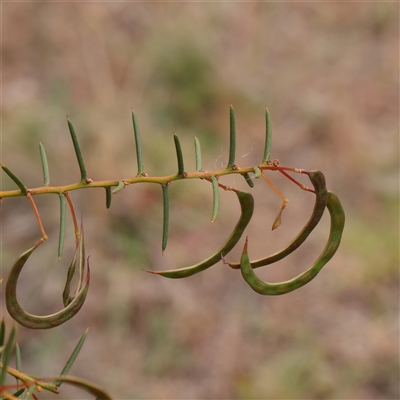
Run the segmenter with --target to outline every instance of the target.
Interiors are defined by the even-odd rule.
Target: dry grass
[[[255,165],[262,157],[264,105],[268,105],[273,119],[273,156],[286,165],[325,171],[329,188],[341,197],[348,218],[341,249],[316,280],[300,290],[279,298],[264,298],[252,292],[239,275],[221,264],[188,280],[172,281],[145,274],[140,268],[161,269],[196,262],[218,248],[235,223],[239,209],[228,193],[222,197],[222,213],[217,223],[211,225],[211,189],[203,182],[176,184],[172,194],[171,240],[167,252],[161,258],[161,194],[157,187],[136,185],[114,196],[112,208],[106,212],[103,190],[71,194],[77,209],[84,214],[88,253],[92,254],[93,277],[87,302],[77,318],[47,333],[18,329],[26,369],[36,374],[57,373],[81,333],[90,324],[90,335],[72,373],[102,384],[118,399],[399,399],[398,294],[398,109],[398,4],[394,3],[49,3],[26,3],[3,3],[3,82],[2,162],[17,172],[31,187],[41,185],[41,170],[37,146],[39,139],[47,149],[52,184],[75,182],[79,175],[64,116],[69,114],[80,138],[90,177],[94,179],[122,178],[137,173],[129,107],[133,106],[139,118],[147,172],[158,175],[174,173],[176,165],[171,131],[179,133],[188,169],[194,169],[193,135],[199,138],[203,147],[204,166],[211,170],[228,159],[229,101],[236,107],[239,165]],[[37,201],[51,239],[25,270],[20,295],[27,310],[43,314],[61,306],[61,293],[69,258],[68,248],[60,267],[57,263],[58,198],[44,195]],[[255,188],[256,214],[248,230],[254,258],[279,249],[297,233],[312,209],[311,197],[272,173],[271,177],[290,200],[281,228],[271,234],[270,227],[279,206],[279,198],[260,181]],[[28,203],[22,199],[4,200],[1,213],[2,249],[2,276],[6,276],[13,259],[40,236]],[[327,235],[327,220],[297,253],[259,273],[273,280],[286,279],[299,272],[316,258]],[[64,399],[81,399],[84,394],[64,389]],[[2,177],[2,188],[11,188],[13,183]],[[69,238],[72,252],[73,233],[70,225]]]

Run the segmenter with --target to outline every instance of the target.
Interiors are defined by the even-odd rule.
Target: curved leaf
[[[292,241],[287,247],[265,258],[257,260],[251,262],[252,267],[256,268],[274,263],[286,257],[298,248],[307,238],[320,221],[325,210],[328,199],[328,192],[326,188],[325,177],[321,171],[310,171],[308,174],[315,190],[316,196],[314,207],[312,214],[310,218],[301,231]],[[240,263],[229,263],[229,266],[234,269],[240,269]]]
[[[234,247],[240,239],[245,229],[252,218],[254,207],[254,197],[249,193],[234,190],[237,196],[241,207],[241,216],[233,231],[225,243],[217,252],[207,259],[200,263],[189,267],[179,269],[163,271],[153,271],[147,270],[147,272],[174,279],[183,278],[193,275],[210,267],[220,261],[222,257],[229,253]]]
[[[331,223],[330,234],[326,245],[322,252],[314,264],[304,272],[291,280],[279,283],[269,283],[264,281],[257,277],[250,262],[247,250],[248,241],[246,240],[241,259],[241,271],[243,277],[253,290],[262,295],[281,295],[295,290],[303,286],[312,280],[335,254],[340,244],[345,221],[345,217],[343,209],[337,196],[328,191],[328,199],[327,206],[331,219]]]
[[[83,305],[85,301],[89,286],[90,276],[90,269],[88,264],[85,284],[68,306],[56,313],[50,315],[42,316],[33,315],[24,311],[17,301],[17,287],[18,279],[23,267],[30,256],[37,247],[43,242],[41,241],[18,257],[11,269],[6,285],[6,306],[9,313],[12,318],[25,327],[33,329],[48,329],[60,325],[75,316]]]

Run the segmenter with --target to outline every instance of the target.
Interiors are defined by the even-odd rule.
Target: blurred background
[[[106,210],[104,189],[83,190],[70,193],[78,216],[84,215],[87,254],[91,255],[92,280],[86,303],[78,315],[64,325],[48,331],[33,331],[18,326],[24,371],[37,375],[51,375],[60,372],[81,334],[90,326],[87,342],[70,374],[94,381],[108,390],[115,399],[399,399],[399,135],[399,5],[395,3],[206,3],[52,2],[2,3],[2,115],[1,160],[31,188],[43,185],[38,142],[46,146],[52,186],[77,182],[80,177],[66,121],[67,114],[76,128],[89,174],[93,180],[120,179],[135,176],[137,171],[131,113],[132,106],[139,119],[146,172],[151,175],[171,175],[177,170],[172,131],[179,133],[187,171],[195,171],[193,137],[201,141],[204,169],[213,170],[225,166],[228,159],[230,101],[236,110],[238,166],[255,166],[262,160],[265,126],[264,106],[270,109],[273,125],[272,159],[279,158],[281,165],[325,172],[328,188],[340,197],[346,213],[346,225],[341,246],[333,259],[310,284],[285,296],[267,297],[254,293],[238,272],[220,263],[202,273],[184,280],[170,280],[145,273],[142,269],[160,270],[193,265],[217,251],[231,232],[241,212],[235,195],[222,192],[219,218],[211,224],[212,198],[211,184],[201,181],[175,182],[171,187],[170,239],[167,250],[161,254],[162,200],[159,185],[133,185],[113,196],[111,208]],[[21,275],[18,294],[24,309],[35,314],[50,314],[62,308],[61,295],[74,249],[74,232],[70,216],[67,222],[66,244],[62,261],[57,260],[59,209],[58,195],[34,197],[50,239],[33,254]],[[250,257],[256,259],[277,251],[291,241],[309,218],[315,198],[275,172],[267,175],[290,201],[283,215],[281,228],[270,232],[281,201],[264,181],[258,180],[253,190],[239,176],[222,178],[221,182],[253,193],[256,204],[254,217],[248,228]],[[1,274],[5,279],[15,258],[41,237],[30,203],[22,198],[4,199],[1,209]],[[329,218],[327,214],[303,246],[280,262],[256,271],[260,277],[274,283],[294,277],[314,262],[328,238]],[[59,399],[85,399],[91,396],[63,385]],[[244,238],[226,259],[237,261],[243,248]],[[1,190],[15,189],[13,182],[2,173]],[[2,292],[2,314],[10,324]],[[304,176],[296,176],[304,184],[311,185]]]

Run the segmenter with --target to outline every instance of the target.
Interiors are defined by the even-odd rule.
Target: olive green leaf
[[[6,307],[11,317],[16,321],[27,328],[36,329],[48,329],[59,325],[65,322],[75,316],[83,305],[85,301],[89,286],[90,276],[90,269],[88,264],[85,284],[68,306],[56,313],[44,316],[38,316],[30,314],[23,310],[17,299],[17,285],[19,276],[27,260],[34,251],[43,241],[40,241],[18,257],[10,271],[6,285]]]
[[[67,375],[80,352],[85,341],[89,330],[89,328],[87,328],[84,333],[81,337],[72,353],[62,371],[60,374],[61,378],[62,377]],[[53,382],[57,387],[61,386],[62,382],[61,380],[57,380]]]
[[[219,208],[219,190],[218,181],[216,177],[214,175],[211,179],[213,191],[213,208],[212,217],[211,221],[214,222],[216,219],[218,214]]]
[[[241,209],[241,215],[233,231],[225,243],[215,254],[198,264],[188,267],[179,269],[163,271],[153,271],[147,270],[147,272],[174,279],[183,278],[193,275],[210,267],[218,262],[231,251],[240,239],[245,229],[250,221],[253,214],[254,206],[254,197],[249,193],[233,190],[236,194],[240,203]]]
[[[196,171],[198,172],[202,171],[202,163],[201,152],[201,148],[200,143],[197,137],[194,138],[195,148],[195,155],[196,167]]]
[[[316,196],[313,212],[310,218],[301,231],[287,247],[265,258],[251,262],[252,267],[256,268],[274,263],[286,257],[298,248],[307,238],[320,221],[325,210],[328,199],[328,192],[326,188],[325,177],[321,171],[312,171],[308,173],[308,175],[314,187]],[[229,266],[235,269],[240,269],[240,263],[229,263]]]
[[[232,104],[230,104],[230,141],[229,154],[229,158],[228,167],[234,168],[235,164],[236,142],[236,134],[235,121],[235,117],[234,110]]]
[[[50,178],[49,173],[48,163],[44,146],[39,141],[39,146],[41,161],[43,173],[44,181],[44,186],[49,186],[50,182]]]
[[[81,181],[87,181],[87,173],[84,162],[82,154],[74,127],[67,115],[67,121],[70,133],[74,148],[78,163],[81,175]]]
[[[313,279],[334,255],[339,247],[344,227],[345,217],[343,209],[337,196],[328,191],[328,199],[327,206],[331,219],[331,225],[329,238],[325,247],[315,263],[304,272],[292,279],[281,283],[269,283],[264,281],[257,277],[250,262],[247,250],[248,244],[247,238],[243,251],[241,259],[241,271],[243,277],[253,290],[262,295],[280,295],[288,293],[302,287]]]
[[[184,170],[184,164],[182,151],[178,135],[175,132],[174,135],[174,142],[176,150],[177,159],[178,165],[178,173],[176,173],[180,176],[183,176],[185,171]]]
[[[16,184],[20,189],[22,193],[22,194],[26,195],[27,193],[27,188],[17,176],[8,168],[4,165],[0,164],[3,170]]]
[[[272,135],[271,118],[270,113],[267,107],[266,108],[266,134],[264,152],[262,163],[268,163],[270,159],[270,152],[272,140]]]
[[[135,140],[136,148],[137,163],[138,169],[137,175],[141,175],[144,174],[144,168],[142,154],[141,144],[139,127],[136,115],[132,108],[132,119],[134,131]]]
[[[168,186],[170,185],[161,185],[162,187],[163,199],[163,223],[162,244],[162,252],[164,252],[167,246],[168,239],[169,225],[169,195]]]

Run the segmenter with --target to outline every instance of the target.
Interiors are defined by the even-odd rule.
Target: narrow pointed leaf
[[[144,173],[144,168],[143,164],[142,153],[140,135],[139,127],[136,115],[132,108],[132,117],[134,132],[136,148],[137,163],[138,169],[138,173],[136,174],[140,175]]]
[[[272,138],[272,129],[270,113],[267,107],[266,108],[266,136],[265,143],[264,154],[262,162],[267,163],[270,159],[270,153]]]
[[[213,223],[216,219],[218,214],[219,208],[219,187],[217,178],[214,176],[212,176],[211,179],[213,191],[213,204],[212,221]]]
[[[202,171],[202,163],[201,152],[201,148],[200,143],[197,137],[194,138],[195,147],[195,151],[196,167],[196,171]]]
[[[230,106],[230,139],[229,158],[228,167],[233,167],[235,164],[236,143],[235,117],[234,112],[234,110],[232,104]]]
[[[41,160],[43,173],[44,181],[44,186],[49,186],[50,182],[50,178],[49,173],[48,163],[45,150],[43,145],[39,141],[39,147]]]
[[[0,378],[0,387],[4,385],[5,383],[7,372],[7,367],[8,365],[14,349],[15,345],[16,328],[17,327],[13,326],[10,333],[6,344],[2,354],[2,368]]]
[[[116,194],[117,193],[125,187],[125,185],[123,181],[119,181],[117,186],[112,192],[112,194]]]
[[[66,198],[63,192],[59,194],[60,202],[60,227],[59,232],[58,253],[58,259],[60,259],[62,255],[63,251],[65,235],[66,214]]]
[[[163,197],[163,225],[162,246],[162,252],[164,252],[167,246],[168,239],[169,223],[169,198],[168,185],[162,185]]]
[[[184,165],[182,151],[179,139],[176,133],[174,133],[174,140],[176,151],[178,166],[178,175],[182,176],[184,173]]]
[[[16,355],[16,369],[19,371],[21,371],[22,366],[21,361],[21,357],[20,348],[18,343],[17,342],[15,347]]]
[[[16,369],[19,371],[21,371],[22,366],[21,361],[21,357],[20,348],[18,343],[16,343],[15,349],[16,365]],[[17,377],[16,382],[17,380],[17,385],[19,385],[19,380]]]
[[[27,389],[25,388],[21,388],[19,389],[15,392],[12,394],[15,398],[19,399],[19,395],[20,397],[24,392]]]
[[[27,188],[17,176],[5,166],[3,165],[1,165],[1,166],[4,171],[16,184],[20,189],[22,193],[22,194],[26,195],[27,193]]]
[[[241,209],[241,215],[236,225],[228,239],[218,251],[205,260],[192,266],[178,269],[163,271],[156,271],[146,270],[150,273],[173,279],[185,278],[191,276],[207,269],[218,262],[232,250],[240,239],[244,231],[252,217],[254,209],[254,197],[249,193],[234,190],[240,203]]]
[[[109,209],[111,205],[111,201],[112,195],[110,186],[105,188],[106,192],[106,208]]]
[[[81,350],[84,343],[89,330],[89,328],[87,328],[83,335],[81,337],[71,355],[63,369],[61,373],[60,372],[60,376],[64,376],[67,375]],[[61,386],[62,382],[63,381],[57,380],[53,382],[57,387]]]
[[[25,394],[24,400],[29,400],[32,396],[36,388],[36,385],[35,384],[31,384],[28,389],[26,395]]]
[[[5,336],[5,332],[6,326],[5,328],[5,323],[4,316],[1,322],[0,329],[0,347],[2,347],[4,343]]]
[[[244,174],[244,177],[248,185],[252,188],[254,187],[254,183],[249,173],[245,173],[247,174]]]
[[[84,162],[82,154],[76,134],[73,126],[69,118],[67,117],[68,126],[76,155],[81,175],[81,180],[86,182],[87,178],[87,173]]]

